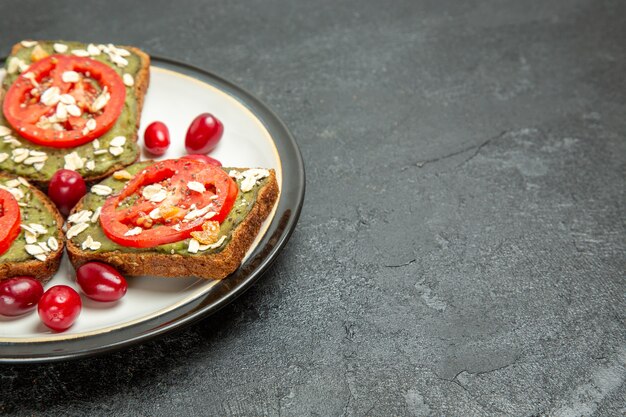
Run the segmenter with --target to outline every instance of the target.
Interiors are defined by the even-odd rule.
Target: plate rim
[[[104,333],[79,337],[38,342],[0,342],[0,363],[31,363],[54,362],[93,356],[126,348],[181,328],[213,314],[232,302],[250,288],[266,271],[278,256],[292,235],[304,204],[305,186],[305,170],[301,152],[295,139],[282,120],[264,103],[252,94],[228,80],[212,72],[194,65],[161,55],[150,55],[152,65],[179,73],[210,85],[225,93],[249,110],[268,132],[277,150],[282,167],[281,191],[275,215],[260,241],[243,264],[233,274],[216,284],[205,294],[162,315]],[[99,339],[105,339],[103,344],[88,344]],[[6,63],[7,56],[0,58],[0,64]]]

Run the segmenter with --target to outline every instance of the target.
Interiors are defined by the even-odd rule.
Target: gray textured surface
[[[149,6],[114,0],[81,7],[79,2],[41,6],[25,1],[1,2],[0,48],[4,51],[21,38],[65,38],[131,44],[217,72],[252,92],[278,113],[298,139],[307,167],[307,197],[299,226],[277,263],[253,289],[223,311],[183,331],[128,350],[89,360],[50,365],[0,368],[0,412],[11,414],[168,416],[172,415],[415,416],[438,415],[626,415],[625,185],[626,163],[626,1],[396,1],[388,5],[375,1],[271,1],[186,2],[158,1]]]

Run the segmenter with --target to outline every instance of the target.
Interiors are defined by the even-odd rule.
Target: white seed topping
[[[58,53],[63,53],[67,52],[68,48],[68,46],[64,44],[59,43],[55,43],[53,46],[54,51]]]
[[[0,153],[0,163],[4,162],[9,156],[7,153]]]
[[[18,72],[18,70],[24,63],[22,60],[16,57],[12,57],[9,61],[8,63],[7,70],[8,74],[14,74]]]
[[[89,44],[87,48],[88,53],[92,56],[96,56],[100,55],[101,52],[99,48],[93,44]]]
[[[26,165],[33,165],[37,163],[43,163],[46,161],[48,157],[46,156],[31,156],[27,158],[22,162]]]
[[[84,251],[85,250],[93,243],[93,239],[91,235],[88,235],[86,239],[82,242],[81,247]]]
[[[124,136],[115,136],[110,142],[110,146],[115,147],[119,147],[123,146],[126,142],[126,137]]]
[[[100,147],[100,143],[98,139],[96,139],[92,142],[92,146],[95,148],[93,149],[99,149]],[[95,123],[95,119],[91,119],[89,120],[94,120]],[[90,121],[86,122],[89,123],[89,122]],[[95,126],[94,127],[95,129]]]
[[[76,151],[74,151],[64,156],[65,164],[64,168],[67,169],[73,170],[77,170],[83,168],[85,161],[85,159],[80,157]]]
[[[109,147],[109,153],[110,153],[115,156],[119,156],[120,155],[124,152],[124,148],[120,147],[113,146]]]
[[[188,249],[186,250],[190,253],[197,253],[199,249],[200,243],[195,239],[191,239],[189,242]]]
[[[22,143],[13,136],[9,135],[4,137],[3,142],[8,144],[12,146],[13,147],[18,146],[22,145],[20,144]]]
[[[35,244],[37,241],[37,235],[32,233],[28,231],[25,231],[25,240],[27,244]]]
[[[66,236],[68,239],[72,239],[73,237],[77,236],[90,226],[89,225],[88,223],[80,223],[74,225],[67,230]]]
[[[86,169],[92,171],[95,169],[95,161],[93,160],[88,160],[85,165]]]
[[[35,258],[40,261],[45,262],[47,258],[45,254],[37,254],[39,255],[34,255]]]
[[[74,104],[68,104],[70,105],[66,105],[66,110],[71,116],[80,117],[80,116],[82,113],[82,112],[78,106]]]
[[[6,187],[17,187],[21,184],[20,183],[17,179],[13,179],[6,181],[5,184]]]
[[[26,79],[28,79],[31,83],[33,85],[36,87],[40,86],[39,85],[35,77],[35,74],[31,72],[27,72],[29,73],[23,73],[22,76]]]
[[[38,245],[30,244],[25,245],[25,247],[27,253],[33,256],[35,255],[42,254],[44,253],[44,249]]]
[[[22,46],[26,47],[27,48],[33,47],[33,46],[37,45],[38,42],[36,41],[28,40],[24,40],[20,42]]]
[[[45,165],[45,162],[38,162],[33,164],[33,168],[37,171],[41,171]]]
[[[166,191],[164,188],[153,195],[152,196],[149,200],[149,201],[157,203],[164,201],[167,197],[168,196]]]
[[[43,151],[31,150],[30,151],[30,156],[47,156],[47,153]]]
[[[149,217],[152,219],[158,219],[162,217],[160,212],[160,208],[158,207],[154,209],[149,213]]]
[[[212,207],[209,205],[206,206],[200,209],[191,210],[184,216],[184,220],[192,220],[199,217],[203,216],[209,212],[209,211]]]
[[[95,119],[91,118],[89,119],[88,119],[85,126],[90,131],[92,131],[96,129],[97,123]],[[93,145],[95,149],[99,148],[99,143],[98,141],[97,146],[95,144]],[[98,140],[96,138],[96,140],[94,142]]]
[[[81,49],[75,49],[77,50],[72,50],[71,53],[76,56],[83,57],[89,57],[90,55],[88,51]]]
[[[27,225],[22,223],[20,226],[26,232],[30,233],[36,236],[38,236],[37,235],[36,231],[31,228],[31,227]]]
[[[109,56],[112,62],[116,64],[117,66],[122,67],[122,68],[127,66],[128,65],[128,61],[126,59],[119,55],[115,54],[109,54]]]
[[[250,169],[243,172],[243,180],[241,183],[241,191],[246,192],[250,191],[254,186],[257,182],[257,181],[270,175],[269,171],[266,169]]]
[[[141,227],[136,227],[132,229],[129,229],[125,234],[124,232],[124,236],[135,236],[140,234],[143,230]]]
[[[71,105],[76,104],[75,98],[72,95],[68,94],[61,94],[59,98],[62,103],[67,105]]]
[[[189,181],[187,184],[187,186],[190,190],[195,191],[199,193],[204,193],[206,190],[205,185],[201,183],[196,181]]]
[[[47,242],[37,242],[37,243],[44,251],[45,252],[50,252],[51,250],[46,243]]]
[[[240,172],[235,170],[230,170],[228,174],[231,178],[237,179],[235,180],[241,179],[243,178],[243,174]]]
[[[48,232],[47,228],[42,225],[38,223],[31,223],[28,225],[36,234],[40,235],[43,234],[47,234]]]
[[[100,215],[102,207],[100,205],[95,211],[92,217],[91,218],[91,222],[96,223]]]
[[[59,246],[57,239],[55,237],[51,236],[47,241],[47,244],[49,248],[53,251],[54,251],[58,250]]]
[[[17,177],[18,182],[23,185],[28,187],[29,185],[28,181],[25,178],[21,177]]]
[[[12,151],[12,160],[17,163],[20,163],[24,161],[29,155],[29,150],[25,148],[17,148]]]
[[[163,186],[157,183],[158,184],[151,184],[144,187],[142,191],[142,195],[146,200],[150,200],[153,196],[163,190],[164,190]]]
[[[41,103],[47,106],[53,106],[57,104],[60,100],[60,91],[59,87],[53,86],[46,89],[42,94],[40,98]]]
[[[1,125],[0,126],[0,137],[3,137],[8,135],[11,133],[11,129],[5,126]]]
[[[62,81],[68,83],[75,83],[79,81],[81,77],[80,76],[78,72],[74,71],[64,71],[62,75]]]
[[[115,53],[123,57],[130,56],[131,54],[128,50],[121,48],[114,47]]]
[[[102,196],[106,196],[111,194],[113,191],[111,188],[105,185],[99,184],[95,185],[91,187],[91,192],[98,195]]]
[[[100,155],[107,154],[109,151],[105,149],[98,149],[94,151],[94,155]]]
[[[82,210],[75,213],[74,213],[67,218],[68,222],[76,224],[80,223],[84,223],[90,220],[91,214],[92,216],[92,211],[88,210]]]
[[[126,86],[131,87],[134,85],[134,79],[132,75],[128,73],[125,73],[123,76],[123,81]]]
[[[90,109],[92,113],[95,113],[104,108],[110,99],[110,95],[107,91],[106,86],[102,91],[100,95],[96,98],[92,104],[91,103]]]
[[[67,120],[67,109],[65,104],[59,102],[57,105],[55,115],[57,120],[59,121],[63,121]]]

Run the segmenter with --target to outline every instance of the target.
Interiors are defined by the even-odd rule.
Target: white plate
[[[139,133],[139,144],[143,146],[143,130],[152,121],[162,121],[168,126],[172,143],[166,154],[158,159],[176,158],[185,154],[184,141],[185,133],[192,120],[201,113],[211,112],[224,123],[224,134],[218,146],[210,155],[230,167],[260,167],[276,169],[278,184],[283,185],[283,165],[276,142],[276,132],[270,132],[267,126],[284,128],[278,120],[270,120],[255,107],[262,105],[239,89],[214,76],[200,70],[170,61],[155,59],[151,68],[151,82],[144,104]],[[124,298],[114,303],[99,303],[83,297],[83,310],[72,328],[60,333],[52,332],[41,323],[36,312],[15,318],[0,317],[0,360],[9,360],[15,356],[12,352],[19,346],[49,346],[52,351],[56,342],[64,342],[61,349],[64,353],[59,355],[36,348],[33,355],[25,355],[21,360],[42,360],[86,354],[103,349],[85,347],[80,343],[68,349],[67,341],[80,341],[144,323],[158,321],[160,317],[170,316],[178,310],[206,297],[218,282],[189,278],[162,278],[147,276],[128,279],[128,291]],[[77,288],[74,271],[65,254],[60,269],[46,287],[63,284]],[[301,206],[304,189],[304,174],[299,160],[302,176],[300,198],[291,212],[292,226],[280,233],[286,233],[283,245],[295,223]],[[247,255],[254,252],[274,219],[277,204]],[[115,346],[142,336],[135,335],[115,341]],[[141,156],[142,160],[153,159],[145,151]],[[189,308],[183,308],[180,315],[188,314]]]

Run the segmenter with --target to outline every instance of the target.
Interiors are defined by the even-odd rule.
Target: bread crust
[[[150,82],[150,57],[144,52],[136,47],[130,46],[117,45],[117,46],[131,51],[139,57],[141,62],[140,69],[134,80],[134,93],[137,98],[137,113],[136,124],[137,128],[129,138],[136,142],[138,139],[138,129],[140,122],[145,96]],[[108,170],[101,174],[93,176],[85,176],[84,180],[90,184],[97,182],[109,176],[114,172],[136,162],[139,158],[141,151],[138,151],[135,160],[128,164],[117,163]],[[30,179],[26,177],[31,183],[42,189],[46,189],[50,181],[41,181]],[[11,50],[11,55],[15,54],[24,47],[21,43],[16,43]],[[4,88],[0,88],[0,102],[6,92]]]
[[[270,170],[270,176],[268,182],[260,189],[254,206],[248,215],[234,230],[230,241],[220,253],[201,255],[203,254],[189,255],[154,253],[126,253],[122,251],[104,252],[100,253],[84,251],[70,240],[66,241],[70,262],[77,268],[88,261],[99,261],[107,263],[115,267],[123,274],[127,276],[153,275],[163,277],[187,277],[191,276],[206,279],[221,280],[236,270],[259,232],[262,224],[269,215],[278,197],[279,190],[274,170]],[[75,207],[73,211],[80,211],[82,207],[82,202]]]
[[[59,246],[56,251],[53,251],[47,254],[47,259],[43,262],[35,259],[19,262],[0,262],[0,280],[2,280],[17,276],[32,276],[44,284],[49,281],[59,268],[65,245],[65,237],[62,228],[64,220],[54,204],[48,197],[31,183],[29,186],[30,191],[38,198],[43,201],[45,207],[54,217],[57,226],[56,237]],[[0,179],[7,179],[16,177],[0,174]]]

